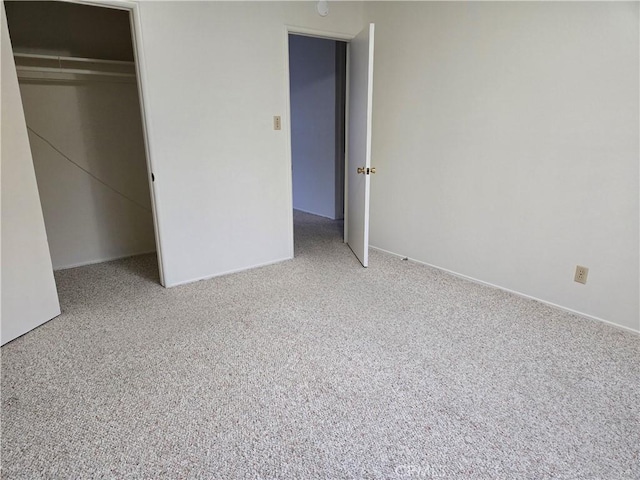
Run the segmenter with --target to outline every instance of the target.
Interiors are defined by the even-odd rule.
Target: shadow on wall
[[[21,89],[27,122],[30,129],[30,139],[53,265],[58,269],[156,250],[137,87],[135,83],[86,82],[62,83],[22,82]]]
[[[78,57],[133,61],[134,57],[130,36],[129,13],[122,10],[61,2],[45,1],[7,1],[5,5],[13,48],[23,53],[42,53]]]

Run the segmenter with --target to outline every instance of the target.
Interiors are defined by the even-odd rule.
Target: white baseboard
[[[236,269],[234,269],[211,275],[204,276],[191,279],[183,281],[173,283],[169,283],[165,285],[166,288],[170,288],[188,284],[200,281],[207,280],[231,274],[271,265],[279,263],[293,259],[293,257],[287,257],[279,259]]]
[[[370,246],[371,249],[375,250],[401,258],[405,258],[412,262],[428,266],[475,283],[484,285],[507,292],[526,298],[537,301],[552,307],[583,317],[583,318],[604,323],[616,328],[624,330],[635,334],[640,335],[640,330],[636,330],[613,322],[566,307],[514,290],[497,285],[444,268],[389,251],[378,247]]]
[[[59,271],[79,267],[101,263],[112,261],[120,259],[127,258],[135,256],[148,254],[157,252],[154,248],[153,250],[146,250],[146,251],[130,253],[90,260],[88,261],[66,265],[64,266],[56,267],[52,270]]]

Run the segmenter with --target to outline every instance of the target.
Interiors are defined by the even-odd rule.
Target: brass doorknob
[[[365,174],[366,170],[364,167],[358,167],[357,169],[357,173],[360,174]]]
[[[369,170],[369,171],[371,174],[375,174],[376,172],[376,171],[375,167],[371,167]]]

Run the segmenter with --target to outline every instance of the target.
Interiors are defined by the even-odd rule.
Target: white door
[[[347,213],[346,217],[347,229],[345,237],[348,244],[364,267],[368,267],[369,225],[369,205],[371,162],[372,112],[373,86],[374,23],[365,28],[350,42],[349,51],[348,119],[347,154]]]
[[[32,159],[4,8],[4,3],[0,3],[1,55],[1,129],[0,167],[1,213],[2,224],[0,261],[1,281],[1,304],[0,343],[4,344],[60,314],[60,310]]]

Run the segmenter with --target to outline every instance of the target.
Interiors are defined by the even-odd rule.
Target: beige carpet
[[[56,274],[63,315],[2,348],[2,479],[79,478],[359,479],[432,478],[489,479],[640,479],[640,339],[635,335],[419,265],[373,251],[368,269],[363,269],[340,239],[341,224],[298,213],[296,217],[296,257],[293,261],[171,289],[159,287],[154,256],[146,256],[64,271]]]

